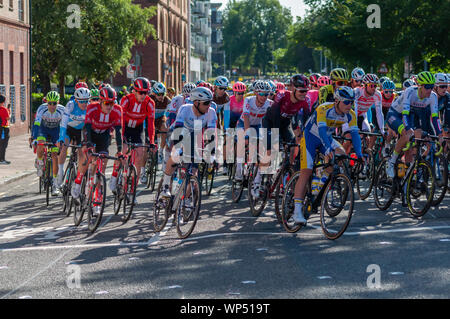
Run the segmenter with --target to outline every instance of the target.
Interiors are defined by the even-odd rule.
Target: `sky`
[[[304,16],[307,8],[305,4],[304,4],[302,0],[279,0],[282,6],[286,7],[291,9],[291,15],[294,17],[294,21],[296,16]],[[211,0],[211,2],[217,3],[221,3],[223,4],[220,9],[222,10],[225,8],[226,4],[229,0]]]

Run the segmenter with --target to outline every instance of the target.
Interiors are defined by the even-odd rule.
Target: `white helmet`
[[[213,94],[211,90],[205,87],[197,87],[190,92],[190,100],[193,101],[209,101],[213,100]]]
[[[89,100],[90,96],[91,96],[90,91],[89,89],[82,87],[75,91],[74,96],[76,100]]]
[[[352,79],[359,81],[362,81],[365,74],[364,70],[361,68],[358,67],[354,69],[353,70],[351,74]]]
[[[158,94],[165,94],[166,92],[166,88],[164,84],[160,82],[157,82],[153,85],[152,89],[153,93]]]
[[[441,73],[437,73],[433,76],[435,76],[435,80],[436,80],[435,84],[448,84],[449,80],[446,75],[447,74]]]
[[[214,85],[220,87],[228,87],[229,83],[228,79],[227,78],[223,76],[219,76],[219,78],[218,76],[214,82]]]
[[[253,85],[253,91],[266,92],[270,92],[271,90],[271,88],[268,82],[260,80],[257,80]]]
[[[196,85],[194,83],[190,82],[189,82],[185,84],[184,85],[182,89],[182,94],[188,95],[189,94],[190,94],[192,90],[196,88]]]

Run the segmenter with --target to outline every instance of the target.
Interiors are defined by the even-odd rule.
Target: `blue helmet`
[[[394,82],[390,80],[387,80],[382,83],[382,88],[383,92],[385,90],[395,90],[396,88],[395,84]]]
[[[354,69],[353,70],[351,74],[352,79],[362,81],[365,74],[364,70],[361,68],[358,67]]]
[[[342,87],[339,87],[335,90],[334,97],[336,101],[340,101],[351,100],[351,101],[355,100],[355,94],[353,89],[349,87],[345,86],[340,86]]]
[[[152,89],[153,93],[158,94],[165,94],[166,92],[166,88],[164,84],[160,82],[157,82],[153,85]]]
[[[220,87],[228,87],[229,83],[228,79],[227,78],[223,76],[219,76],[219,78],[218,76],[214,82],[214,85]]]
[[[271,89],[272,92],[275,93],[277,88],[276,87],[275,83],[273,81],[269,80],[268,83],[270,85]]]

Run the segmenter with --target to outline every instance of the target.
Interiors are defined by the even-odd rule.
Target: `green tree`
[[[67,12],[67,7],[75,2],[71,0],[41,0],[32,2],[32,38],[33,72],[39,77],[44,93],[50,89],[50,80],[55,74],[59,80],[60,90],[63,94],[66,76],[89,79],[106,79],[119,71],[121,67],[125,65],[131,56],[130,48],[137,43],[144,42],[150,36],[156,39],[156,32],[153,25],[148,22],[156,14],[156,7],[143,8],[139,5],[132,4],[132,0],[76,0],[81,10],[81,19],[80,28],[68,28],[67,19],[71,14]]]

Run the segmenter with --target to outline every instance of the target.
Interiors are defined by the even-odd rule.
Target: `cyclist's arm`
[[[438,110],[438,104],[437,95],[432,95],[431,97],[432,101],[430,106],[431,110],[431,121],[436,135],[441,135],[442,133],[441,124],[439,119]]]
[[[36,139],[39,131],[39,127],[40,127],[43,114],[47,109],[48,108],[44,105],[42,105],[38,108],[32,131],[32,135],[33,139]]]
[[[120,125],[116,125],[118,126],[114,126],[115,132],[116,143],[117,147],[117,151],[120,152],[122,151],[122,132],[121,134],[122,126]]]
[[[352,140],[352,142],[355,152],[358,157],[358,158],[362,158],[362,152],[361,139],[359,134],[359,130],[357,124],[357,119],[356,115],[357,114],[352,111],[350,111],[349,116],[351,116],[351,118],[349,122],[349,126]]]
[[[150,103],[148,105],[148,115],[146,119],[147,123],[147,128],[146,133],[147,131],[147,137],[149,138],[150,144],[154,144],[155,130],[155,111],[154,104]]]
[[[69,107],[71,103],[73,106],[72,102],[68,102],[64,110],[64,113],[61,120],[60,125],[60,130],[58,142],[64,142],[67,132],[67,125],[69,121],[70,117],[70,114],[73,108]]]
[[[410,99],[411,93],[414,91],[408,91],[410,92],[405,92],[402,94],[406,94],[403,100],[403,107],[402,116],[404,125],[406,130],[412,129],[411,128],[410,123],[408,123],[408,119],[410,112]]]
[[[376,95],[378,95],[378,99],[376,103],[376,115],[377,119],[381,134],[383,134],[383,136],[385,132],[384,129],[384,115],[382,110],[382,106],[381,95],[380,93]]]

